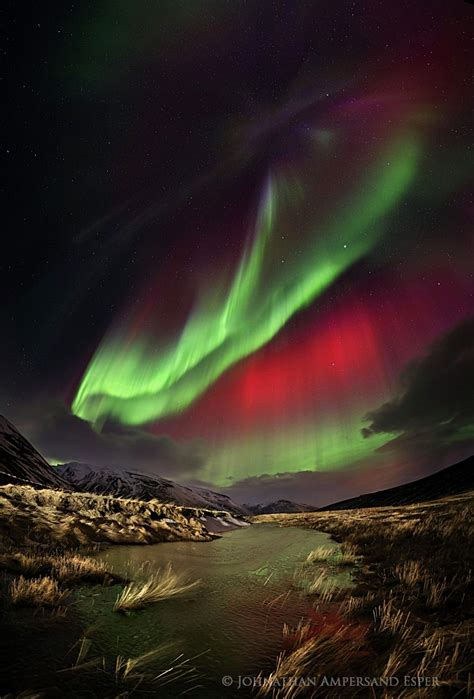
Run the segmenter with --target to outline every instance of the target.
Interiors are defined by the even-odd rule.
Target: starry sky
[[[284,498],[318,505],[421,477],[473,453],[474,407],[470,391],[474,377],[473,265],[472,38],[473,5],[465,2],[410,2],[274,0],[100,0],[58,4],[23,15],[14,7],[6,20],[10,124],[4,146],[9,178],[1,266],[0,408],[53,463],[71,460],[148,471],[189,483],[210,485],[245,503]]]

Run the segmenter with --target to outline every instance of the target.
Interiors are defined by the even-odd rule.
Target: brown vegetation
[[[176,655],[174,644],[163,644],[147,652],[135,657],[130,657],[119,655],[108,659],[104,657],[89,657],[94,644],[91,638],[83,636],[78,643],[78,655],[73,665],[61,672],[71,673],[92,671],[101,673],[103,685],[110,687],[111,696],[129,697],[140,688],[146,695],[154,696],[159,687],[161,693],[163,687],[177,682],[189,686],[183,694],[195,688],[198,677],[198,672],[191,662],[196,658],[185,658],[183,654]]]
[[[10,597],[13,604],[19,606],[46,607],[56,607],[61,605],[65,601],[66,594],[60,587],[57,581],[51,578],[46,577],[27,579],[21,576],[12,581],[10,585]]]
[[[123,578],[108,571],[105,563],[89,556],[82,555],[77,552],[48,552],[37,550],[9,551],[0,554],[0,569],[27,578],[35,578],[43,576],[50,577],[62,584],[91,583],[110,584],[114,582],[123,582]]]
[[[474,565],[472,542],[474,527],[472,514],[473,494],[469,493],[432,502],[400,507],[388,507],[356,510],[259,516],[253,519],[262,522],[278,522],[283,526],[302,526],[328,532],[338,541],[343,541],[348,557],[362,562],[354,570],[357,585],[336,602],[324,586],[324,575],[319,575],[313,586],[315,614],[321,614],[320,624],[311,619],[292,632],[287,629],[285,634],[295,639],[278,660],[274,673],[263,681],[259,693],[281,699],[312,695],[308,687],[297,683],[282,685],[277,678],[314,676],[321,680],[324,676],[405,677],[437,678],[439,685],[422,689],[400,686],[396,691],[379,687],[320,687],[318,692],[324,696],[439,697],[469,695],[474,667],[472,655],[472,637],[474,629],[472,572]],[[332,555],[319,550],[314,553],[313,561],[331,562]]]
[[[145,544],[177,540],[187,540],[206,541],[214,538],[199,518],[206,515],[215,516],[223,513],[161,503],[155,500],[145,502],[121,498],[83,493],[72,493],[10,484],[0,487],[0,549],[43,545],[66,548],[74,548],[99,543],[134,544]]]
[[[201,584],[199,580],[190,582],[185,581],[182,576],[172,571],[171,564],[166,567],[153,575],[146,580],[131,583],[126,586],[118,597],[114,606],[114,611],[127,611],[135,609],[141,609],[148,605],[185,593]]]

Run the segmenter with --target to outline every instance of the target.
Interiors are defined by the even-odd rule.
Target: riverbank
[[[59,607],[27,608],[8,600],[1,609],[3,634],[0,640],[0,655],[3,661],[0,677],[0,687],[16,696],[20,691],[69,698],[130,696],[141,698],[158,694],[172,698],[189,690],[192,696],[216,699],[249,697],[249,691],[237,687],[238,676],[255,677],[261,672],[269,673],[286,642],[282,632],[285,624],[295,625],[312,611],[312,597],[296,582],[294,574],[301,566],[307,567],[308,581],[318,578],[319,564],[306,565],[307,556],[316,549],[328,548],[337,553],[340,549],[324,534],[303,529],[259,525],[236,529],[205,544],[194,541],[171,541],[149,546],[124,545],[103,547],[90,559],[97,572],[107,571],[139,585],[116,584],[112,581],[94,584],[91,579],[69,585],[67,571],[62,570],[60,587],[68,596]],[[49,577],[57,577],[62,563],[43,554],[21,564],[31,569],[40,564]],[[163,586],[150,588],[146,582],[159,579],[169,591],[169,582],[179,594],[162,598]],[[350,572],[346,570],[335,572],[338,585],[350,585]],[[222,676],[235,678],[235,687],[222,687]],[[75,566],[85,572],[88,564]],[[178,666],[178,675],[171,671]]]
[[[474,528],[473,515],[474,493],[467,493],[417,505],[308,513],[254,516],[253,522],[272,522],[284,527],[303,527],[327,532],[336,540],[352,547],[363,563],[355,569],[356,587],[340,601],[320,605],[321,617],[315,622],[305,620],[301,628],[289,634],[291,640],[285,654],[280,658],[273,674],[261,688],[261,694],[287,699],[304,695],[308,688],[296,685],[282,688],[275,685],[279,678],[286,676],[314,676],[322,682],[325,677],[399,678],[402,684],[393,690],[362,687],[325,686],[323,696],[449,697],[468,696],[472,689],[474,667],[472,651],[474,624],[473,620],[474,602],[472,579],[474,568],[474,553],[472,547]]]
[[[8,484],[0,487],[0,615],[2,628],[0,690],[33,692],[31,696],[65,696],[71,683],[68,673],[78,678],[78,688],[66,696],[82,696],[90,679],[93,686],[122,687],[127,697],[131,686],[146,685],[146,694],[160,684],[147,668],[152,665],[164,671],[168,680],[180,681],[193,674],[191,664],[174,658],[175,649],[164,648],[159,640],[150,651],[129,657],[117,653],[112,658],[96,655],[92,661],[89,654],[92,645],[77,608],[82,597],[92,601],[101,596],[114,616],[170,599],[185,596],[200,584],[198,580],[189,580],[166,565],[152,574],[130,565],[126,575],[119,574],[97,556],[102,549],[121,547],[142,548],[152,552],[154,544],[176,542],[206,543],[219,539],[222,532],[249,526],[243,519],[228,512],[161,503],[156,500],[144,501],[20,485]]]
[[[226,512],[187,507],[162,503],[156,500],[144,501],[83,493],[68,492],[50,489],[39,489],[24,485],[6,485],[0,487],[0,548],[40,546],[67,548],[88,547],[99,544],[147,544],[177,540],[211,541],[218,532],[240,524],[238,519]]]

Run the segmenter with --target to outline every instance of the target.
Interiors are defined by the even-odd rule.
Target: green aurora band
[[[226,487],[234,482],[242,479],[262,476],[262,463],[266,477],[290,472],[315,471],[322,472],[342,470],[349,464],[364,461],[366,465],[383,460],[383,454],[376,454],[376,449],[387,442],[387,434],[376,435],[369,440],[364,438],[361,433],[361,417],[369,406],[358,405],[358,409],[340,414],[331,414],[318,421],[313,419],[302,424],[287,425],[284,430],[257,430],[235,438],[201,445],[200,455],[203,465],[198,477],[219,487]],[[200,445],[195,445],[194,449],[198,450]]]
[[[296,312],[312,303],[346,270],[370,251],[383,235],[385,218],[405,194],[415,177],[420,148],[419,140],[413,132],[405,132],[390,140],[359,181],[351,184],[352,193],[334,209],[329,222],[321,223],[314,212],[304,231],[299,230],[300,223],[294,223],[304,240],[304,252],[293,250],[287,261],[276,269],[273,245],[277,247],[282,231],[279,220],[287,221],[285,231],[292,240],[295,236],[288,228],[292,210],[298,212],[294,200],[313,201],[308,183],[289,181],[283,176],[273,174],[268,180],[256,220],[254,233],[228,289],[215,289],[204,298],[191,315],[178,338],[164,347],[158,347],[156,338],[144,332],[131,342],[124,330],[112,331],[105,337],[89,364],[71,407],[77,416],[100,425],[109,416],[127,425],[140,425],[183,411],[230,367],[270,341]]]

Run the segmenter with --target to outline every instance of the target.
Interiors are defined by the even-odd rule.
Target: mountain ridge
[[[464,460],[417,480],[387,489],[363,494],[319,508],[318,511],[336,510],[414,504],[447,496],[461,494],[474,488],[474,455]]]
[[[56,469],[48,463],[29,441],[17,429],[8,419],[0,414],[0,484],[11,483],[27,483],[32,485],[62,489],[66,491],[72,490],[70,484],[63,479]]]
[[[57,466],[62,477],[78,490],[104,495],[110,495],[147,501],[154,499],[167,502],[195,507],[205,507],[220,510],[225,510],[234,514],[243,515],[250,513],[246,508],[234,502],[230,497],[212,490],[195,486],[191,487],[179,484],[169,479],[141,472],[134,469],[119,470],[112,466],[105,466],[97,468],[89,464],[81,462],[68,462]]]
[[[266,504],[262,504],[260,503],[255,505],[245,504],[244,507],[254,515],[279,513],[286,514],[301,512],[309,512],[316,511],[318,507],[305,504],[297,503],[293,501],[285,499],[280,499]]]

